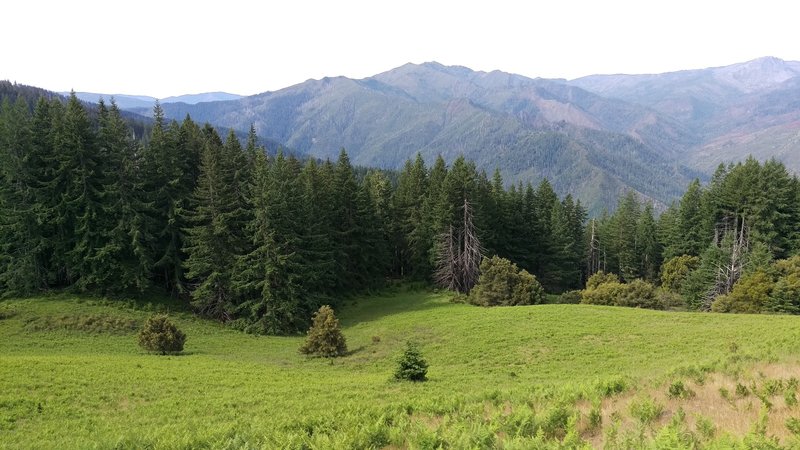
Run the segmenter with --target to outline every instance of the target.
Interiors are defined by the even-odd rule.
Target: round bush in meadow
[[[153,352],[157,352],[163,355],[178,353],[183,350],[186,339],[186,335],[174,325],[166,314],[158,314],[149,318],[145,323],[138,336],[139,345],[146,350]]]

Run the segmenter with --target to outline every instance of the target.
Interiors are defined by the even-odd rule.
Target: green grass
[[[0,302],[0,448],[384,448],[434,448],[441,443],[456,448],[525,448],[563,439],[568,446],[580,400],[599,401],[602,396],[645,383],[662,383],[674,375],[726,369],[738,361],[791,361],[800,351],[800,317],[680,313],[579,305],[547,305],[488,309],[449,302],[449,295],[420,292],[400,292],[351,301],[338,312],[351,354],[334,360],[308,358],[297,353],[303,337],[268,337],[248,335],[196,318],[177,305],[171,305],[173,321],[189,336],[183,356],[155,356],[138,349],[132,323],[141,324],[158,306],[61,296]],[[416,340],[430,365],[428,383],[407,383],[391,381],[396,360],[408,339]]]

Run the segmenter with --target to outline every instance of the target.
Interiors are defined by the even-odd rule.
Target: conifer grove
[[[440,157],[429,165],[419,156],[397,172],[353,167],[344,149],[335,162],[304,159],[280,152],[268,154],[257,142],[255,128],[241,138],[232,131],[223,137],[211,125],[200,126],[187,117],[181,122],[167,121],[158,105],[147,131],[125,119],[114,103],[86,107],[74,97],[31,100],[21,95],[13,102],[7,96],[0,111],[0,294],[10,296],[64,289],[108,295],[126,295],[161,290],[186,299],[198,313],[256,333],[284,334],[304,331],[321,305],[335,305],[343,295],[381,287],[389,280],[433,281],[443,234],[461,226],[467,203],[484,256],[500,255],[535,276],[549,293],[559,293],[583,288],[588,277],[598,271],[617,273],[622,283],[641,279],[657,285],[663,280],[662,263],[696,261],[677,282],[670,277],[669,285],[685,299],[688,308],[709,309],[717,297],[730,295],[738,281],[759,270],[780,282],[773,262],[793,256],[800,248],[800,186],[780,162],[747,162],[720,167],[708,184],[692,183],[682,199],[661,212],[645,199],[623,195],[615,211],[590,220],[582,206],[569,195],[560,199],[549,183],[507,185],[497,171],[491,177],[462,157],[448,164]],[[793,296],[785,294],[781,312],[799,311]],[[721,280],[721,268],[729,268],[731,278]]]

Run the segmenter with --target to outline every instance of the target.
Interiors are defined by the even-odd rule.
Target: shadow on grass
[[[365,350],[367,346],[362,345],[358,347],[357,348],[348,350],[343,356],[346,357],[352,356]]]
[[[454,305],[449,302],[449,294],[445,292],[438,292],[428,289],[400,290],[396,289],[381,291],[371,295],[360,296],[353,299],[340,308],[341,312],[339,315],[342,326],[351,326],[361,323],[365,323],[382,319],[394,315],[434,310],[435,309],[452,307]]]
[[[169,296],[159,289],[151,289],[142,293],[135,292],[104,296],[93,293],[81,293],[66,289],[49,291],[34,295],[4,300],[10,304],[15,301],[29,301],[43,304],[63,302],[73,302],[77,304],[92,306],[114,307],[139,311],[163,313],[193,313],[188,299]]]

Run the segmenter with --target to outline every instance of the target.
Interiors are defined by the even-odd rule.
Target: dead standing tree
[[[734,220],[732,232],[726,224],[722,231],[715,232],[715,243],[719,242],[720,248],[724,250],[723,258],[717,263],[715,283],[707,293],[702,306],[703,310],[709,311],[713,302],[718,296],[729,294],[741,276],[743,271],[750,245],[749,238],[749,230],[742,216],[740,225],[738,214]]]
[[[439,240],[435,281],[441,286],[460,293],[468,293],[477,282],[480,273],[479,269],[483,252],[473,221],[473,212],[467,199],[465,197],[463,207],[463,218],[458,227],[450,226],[447,231],[440,235]]]

